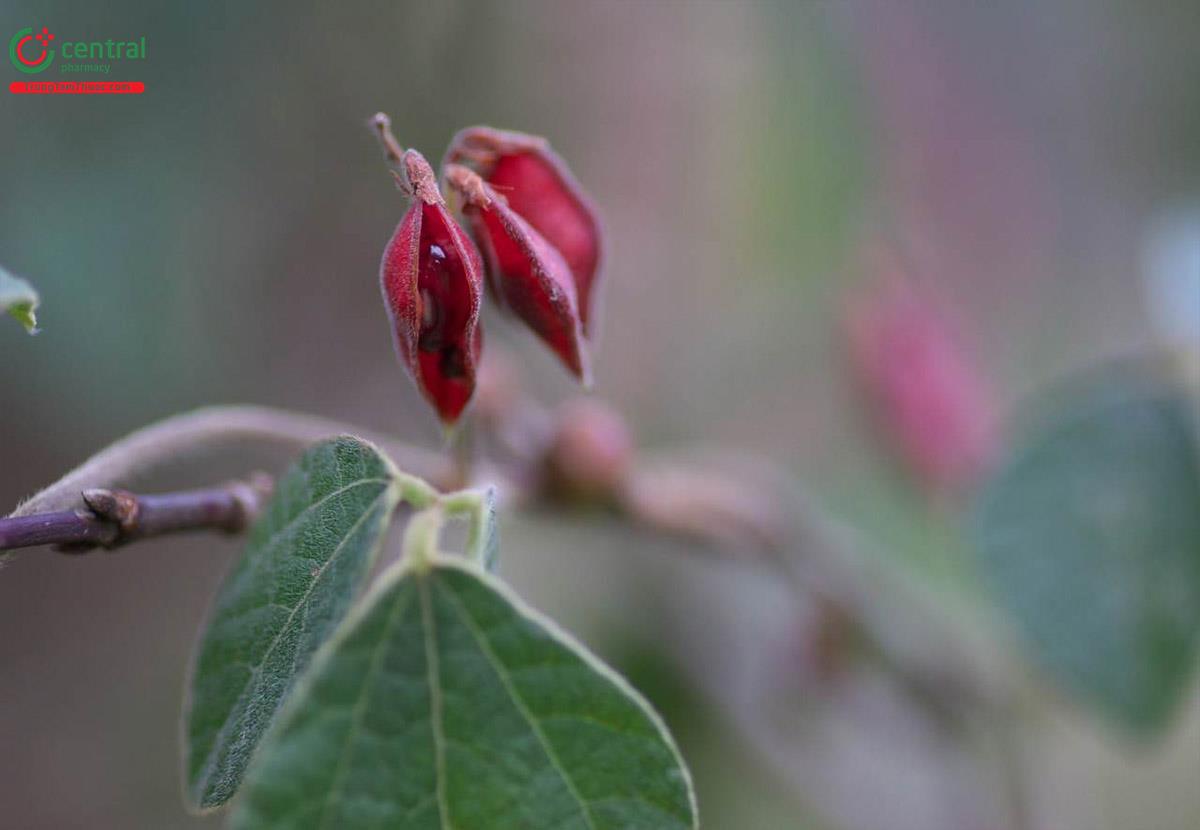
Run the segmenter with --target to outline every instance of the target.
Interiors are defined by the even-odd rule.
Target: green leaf
[[[260,751],[230,825],[237,830],[312,828],[415,830],[543,830],[677,829],[698,827],[688,774],[670,737],[652,708],[625,682],[551,622],[524,606],[505,586],[470,562],[439,558],[418,568],[403,561],[388,571],[313,662]]]
[[[30,334],[37,333],[37,325],[35,313],[40,301],[38,293],[26,280],[19,278],[0,268],[0,312],[6,312],[23,325]]]
[[[1194,427],[1187,401],[1172,389],[1144,380],[1133,383],[1109,380],[1092,386],[1046,423],[997,472],[982,492],[974,527],[980,565],[996,600],[1015,620],[1038,661],[1066,687],[1127,728],[1145,733],[1161,730],[1186,696],[1200,631],[1200,473]]]
[[[187,743],[186,771],[188,792],[196,807],[209,808],[223,804],[237,790],[251,755],[297,675],[344,616],[374,562],[400,494],[393,466],[371,444],[345,435],[311,447],[278,483],[273,500],[251,533],[245,553],[224,582],[195,660],[186,725]]]

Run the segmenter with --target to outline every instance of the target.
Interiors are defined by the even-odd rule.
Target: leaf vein
[[[506,667],[492,650],[478,624],[453,587],[445,586],[449,598],[460,618],[472,635],[484,656],[500,681],[514,705],[525,720],[541,747],[551,765],[558,774],[571,795],[578,804],[581,817],[589,830],[596,830],[596,825],[587,802],[583,799],[574,782],[562,764],[547,737],[541,729],[529,708],[512,683]]]
[[[299,611],[348,540],[354,535],[368,517],[370,517],[387,492],[385,487],[354,523],[318,570],[312,581],[290,611],[288,616],[256,665],[245,663],[250,670],[250,674],[235,699],[242,702],[247,691],[258,677]],[[237,708],[226,719],[215,736],[205,760],[199,782],[205,783],[212,774],[217,759],[236,720]],[[305,513],[338,494],[367,483],[388,481],[383,479],[364,479],[339,489],[305,509]],[[299,519],[303,513],[292,520],[285,529]]]
[[[363,679],[362,690],[353,707],[350,725],[341,750],[330,788],[323,802],[318,827],[325,828],[329,817],[329,809],[340,794],[348,768],[349,749],[357,732],[361,727],[366,710],[366,704],[370,697],[372,684],[382,665],[383,657],[387,653],[390,642],[389,634],[401,613],[407,608],[409,596],[400,595],[385,624],[383,634],[373,648],[367,671]]]
[[[454,830],[449,814],[445,784],[445,742],[442,706],[442,691],[440,677],[440,667],[436,647],[436,624],[431,607],[428,584],[424,577],[418,576],[416,580],[420,592],[427,674],[430,692],[431,728],[434,742],[436,790],[441,826],[444,830]]]

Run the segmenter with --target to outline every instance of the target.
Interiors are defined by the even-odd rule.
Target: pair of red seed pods
[[[600,222],[595,208],[565,164],[542,138],[483,127],[466,128],[454,137],[443,160],[440,184],[427,160],[416,150],[401,150],[390,133],[386,115],[374,118],[399,186],[412,201],[385,250],[381,266],[381,286],[398,354],[419,388],[447,427],[458,420],[473,395],[483,339],[479,319],[485,273],[490,294],[498,303],[526,324],[582,383],[589,380],[587,337],[594,313],[593,298],[602,251]],[[466,233],[452,214],[442,191],[450,196],[471,233]]]

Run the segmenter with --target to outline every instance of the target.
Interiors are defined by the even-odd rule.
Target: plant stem
[[[402,557],[420,572],[428,571],[437,553],[437,546],[445,518],[445,513],[441,504],[436,503],[430,507],[417,513],[411,517],[406,528],[402,545]]]
[[[143,428],[117,441],[59,480],[19,505],[11,516],[16,517],[83,508],[79,493],[88,488],[126,486],[158,469],[217,450],[225,450],[247,444],[270,445],[298,451],[319,440],[342,433],[353,433],[375,443],[409,474],[416,475],[445,490],[461,486],[455,471],[438,454],[405,444],[387,436],[337,421],[305,414],[258,406],[220,406],[201,409],[175,416]]]
[[[401,161],[404,152],[403,148],[395,137],[391,130],[391,120],[384,112],[379,112],[372,117],[371,124],[375,131],[387,162],[393,166],[398,165]]]
[[[97,547],[113,548],[138,539],[192,530],[215,530],[231,533],[241,532],[252,523],[269,497],[272,489],[272,479],[259,472],[246,481],[234,481],[219,487],[150,495],[136,495],[128,491],[97,488],[85,490],[82,495],[88,508],[0,519],[0,551],[43,545],[55,545],[68,552],[82,552]]]
[[[9,550],[44,545],[91,546],[108,546],[114,543],[120,534],[119,526],[83,510],[39,514],[21,517],[0,519],[0,550]]]

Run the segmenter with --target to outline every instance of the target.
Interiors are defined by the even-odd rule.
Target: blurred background
[[[832,555],[880,626],[896,630],[929,688],[910,688],[891,658],[829,676],[821,667],[838,640],[825,606],[752,554],[701,551],[601,515],[519,514],[505,517],[503,574],[516,588],[626,672],[666,715],[694,771],[704,827],[720,830],[928,828],[1194,828],[1200,819],[1200,700],[1190,679],[1168,722],[1150,738],[1131,737],[1049,680],[980,585],[964,533],[979,472],[1000,457],[1012,411],[1054,379],[1136,353],[1195,352],[1200,315],[1200,60],[1197,4],[1033,0],[996,4],[925,0],[757,2],[530,2],[165,4],[6,0],[3,34],[45,25],[65,39],[147,38],[147,60],[116,67],[112,79],[145,81],[144,95],[0,97],[0,263],[41,290],[40,335],[0,324],[0,513],[122,434],[169,414],[212,403],[253,402],[321,414],[440,448],[441,432],[394,358],[376,283],[380,253],[404,208],[365,122],[377,109],[390,112],[398,138],[436,160],[455,130],[476,122],[547,135],[603,209],[610,239],[594,391],[626,416],[644,448],[674,454],[722,450],[767,459],[848,550]],[[190,828],[221,823],[186,815],[180,796],[178,713],[191,647],[238,541],[195,536],[73,558],[38,549],[14,557],[0,572],[0,825],[15,828]],[[578,394],[551,356],[517,328],[487,321],[488,347],[515,354],[530,394],[550,407]],[[190,461],[147,484],[152,488],[209,483],[288,460],[247,451]],[[912,396],[941,399],[942,427],[930,430]]]

